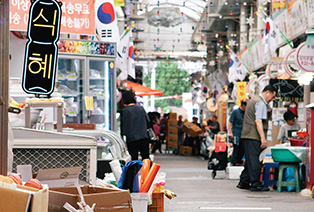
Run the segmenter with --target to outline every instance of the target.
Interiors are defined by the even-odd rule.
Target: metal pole
[[[0,62],[0,174],[7,175],[8,165],[8,115],[9,83],[9,0],[1,0],[0,3]]]

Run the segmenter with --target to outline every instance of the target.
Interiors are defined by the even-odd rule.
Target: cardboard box
[[[169,117],[168,115],[169,119],[175,119],[176,121],[177,117],[177,113],[169,113]]]
[[[228,178],[231,179],[240,179],[240,176],[244,168],[244,166],[228,166],[226,170]]]
[[[176,127],[176,129],[178,125],[178,121],[175,119],[168,119],[167,122],[168,129],[170,127]]]
[[[194,125],[190,127],[188,131],[188,134],[193,137],[197,137],[198,136],[202,133],[202,129],[196,125]]]
[[[94,212],[131,212],[131,199],[130,194],[128,190],[121,190],[89,186],[81,187],[82,191],[85,201],[88,205],[92,206],[93,203],[97,203],[96,204]],[[67,202],[78,209],[77,202],[81,202],[76,187],[62,187],[58,188],[51,188],[49,191],[49,212],[69,212],[62,207]]]
[[[46,169],[42,169],[38,170],[36,178],[37,179],[42,183],[44,184],[48,184],[49,187],[60,187],[75,186],[79,185],[79,181],[78,177],[80,173],[82,168],[80,167],[70,167],[66,168]]]
[[[178,142],[167,142],[168,151],[170,148],[170,150],[173,149],[178,149]]]
[[[168,134],[168,140],[174,142],[174,141],[178,141],[178,134]]]
[[[188,146],[180,146],[179,154],[182,155],[192,155],[192,147]]]
[[[178,134],[178,127],[176,126],[177,127],[170,126],[172,127],[168,127],[168,133],[171,134]]]
[[[29,211],[36,212],[43,212],[48,211],[48,187],[47,185],[43,185],[44,189],[40,190],[24,186],[17,185],[19,187],[15,190],[7,188],[0,187],[0,210],[4,212],[4,211],[9,212],[25,212]]]
[[[191,128],[194,124],[191,122],[185,122],[182,127],[182,130],[186,133],[188,133],[190,127]]]

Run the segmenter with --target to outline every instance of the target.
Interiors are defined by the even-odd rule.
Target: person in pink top
[[[162,152],[161,148],[160,133],[160,128],[158,124],[158,117],[155,113],[151,113],[154,115],[152,115],[152,119],[151,120],[153,129],[157,139],[152,145],[152,153],[155,153],[157,149],[158,149],[161,154]]]

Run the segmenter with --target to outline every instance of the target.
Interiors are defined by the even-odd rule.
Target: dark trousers
[[[128,151],[131,156],[132,160],[138,160],[138,152],[140,152],[142,159],[149,159],[149,139],[143,139],[141,140],[134,141],[130,142],[127,142]]]
[[[234,144],[233,146],[232,161],[232,165],[235,166],[238,164],[242,164],[242,159],[244,155],[244,150],[245,152],[243,143],[240,139],[239,145]]]
[[[161,147],[161,143],[159,139],[158,139],[153,143],[152,147],[153,145],[152,152],[153,153],[157,152],[155,151],[158,150],[159,150],[160,153],[162,153]]]
[[[245,165],[244,169],[241,174],[240,179],[240,183],[243,185],[247,185],[251,184],[252,187],[256,187],[261,185],[260,178],[262,164],[259,160],[259,156],[263,149],[260,148],[261,143],[259,140],[247,139],[242,139],[243,145],[244,143],[245,153]]]

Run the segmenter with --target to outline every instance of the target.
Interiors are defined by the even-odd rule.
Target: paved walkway
[[[165,196],[165,212],[196,212],[215,211],[222,212],[245,211],[259,211],[308,212],[314,212],[314,199],[311,197],[306,197],[294,192],[286,192],[278,193],[274,190],[267,192],[253,192],[246,190],[242,190],[235,188],[239,180],[229,180],[224,171],[218,171],[215,179],[211,179],[211,171],[207,170],[207,160],[203,160],[199,157],[182,156],[171,154],[161,154],[155,153],[155,162],[161,165],[160,171],[167,173],[166,188],[176,193],[178,196],[169,201]]]

